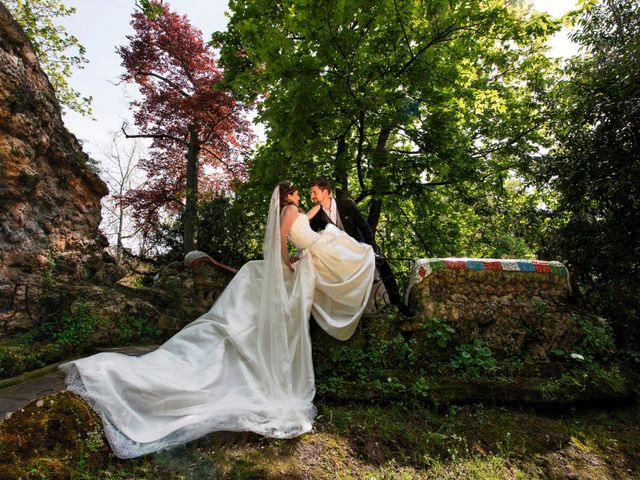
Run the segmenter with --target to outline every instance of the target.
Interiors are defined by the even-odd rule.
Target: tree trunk
[[[335,186],[336,190],[340,190],[348,193],[348,164],[349,160],[347,154],[347,145],[344,135],[339,137],[337,151],[335,161]]]
[[[122,200],[119,200],[118,213],[118,225],[117,229],[116,252],[116,258],[119,263],[122,259],[123,248],[122,239],[123,233],[124,213],[124,209],[122,205]]]
[[[197,200],[198,194],[197,175],[198,157],[200,146],[197,129],[195,125],[189,125],[189,144],[186,156],[187,161],[186,182],[186,201],[183,218],[184,226],[184,251],[187,253],[197,248],[196,226],[197,220]]]
[[[391,128],[386,127],[381,129],[376,147],[372,154],[372,179],[373,195],[370,206],[368,218],[368,222],[375,234],[383,205],[383,197],[380,193],[387,189],[384,175],[382,171],[386,164],[387,156],[387,152],[386,148],[391,132]]]

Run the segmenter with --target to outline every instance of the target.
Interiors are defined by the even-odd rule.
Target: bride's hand
[[[313,207],[306,213],[307,217],[310,219],[316,215],[320,209],[321,208],[321,204],[318,203]]]

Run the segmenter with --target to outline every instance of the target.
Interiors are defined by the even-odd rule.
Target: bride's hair
[[[280,209],[287,205],[292,204],[287,198],[287,196],[299,190],[292,182],[280,182],[278,185],[279,189],[279,193]]]

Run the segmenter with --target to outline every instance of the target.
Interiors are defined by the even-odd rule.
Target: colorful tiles
[[[406,295],[408,300],[411,288],[435,271],[444,269],[457,270],[468,270],[507,271],[529,273],[548,273],[559,276],[564,278],[568,278],[568,272],[566,268],[562,263],[555,261],[527,260],[519,259],[491,259],[447,258],[435,258],[433,259],[420,259],[416,261],[408,290]]]
[[[502,266],[500,262],[498,261],[488,261],[486,260],[482,262],[484,264],[484,268],[485,270],[496,271],[500,271],[502,270]]]
[[[471,270],[483,270],[485,269],[484,262],[480,260],[467,260],[466,263],[466,269]]]
[[[465,260],[453,259],[445,259],[444,262],[445,268],[449,269],[458,270],[465,270],[466,268],[466,262]]]
[[[414,271],[414,281],[411,283],[416,283],[430,275],[434,271],[443,269],[460,270],[468,270],[507,271],[528,272],[549,273],[567,278],[568,273],[566,268],[562,263],[553,261],[528,260],[516,259],[480,259],[458,258],[436,258],[434,259],[421,259],[417,261]]]

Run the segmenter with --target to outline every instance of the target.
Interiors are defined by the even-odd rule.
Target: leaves
[[[243,156],[255,138],[246,117],[246,107],[238,102],[229,94],[217,88],[222,76],[212,48],[204,43],[201,32],[193,27],[186,18],[170,10],[168,6],[157,2],[144,2],[141,7],[146,11],[132,13],[132,25],[135,33],[128,37],[129,45],[118,48],[125,71],[121,78],[139,87],[143,99],[132,102],[135,123],[141,133],[133,133],[126,124],[123,128],[127,136],[151,138],[152,142],[149,156],[140,162],[140,167],[146,172],[148,180],[143,189],[131,190],[125,195],[125,204],[133,206],[137,213],[138,223],[149,228],[158,225],[164,214],[182,212],[185,202],[197,203],[198,191],[209,197],[217,193],[233,191],[234,182],[246,178],[246,167]],[[193,186],[187,188],[188,164],[192,167],[196,180]],[[196,211],[193,207],[185,213],[185,231],[187,221],[193,222]],[[153,8],[153,16],[144,13]]]
[[[543,129],[546,107],[540,100],[553,78],[556,65],[546,58],[543,42],[560,24],[542,15],[530,16],[499,1],[445,2],[420,3],[407,0],[387,0],[372,3],[361,0],[289,0],[283,3],[269,0],[230,1],[231,14],[227,32],[216,32],[211,42],[221,48],[221,62],[226,70],[223,84],[242,97],[258,102],[258,119],[264,124],[268,139],[257,153],[250,174],[271,185],[281,178],[291,178],[304,186],[317,176],[329,176],[338,187],[349,192],[364,208],[370,207],[369,221],[397,257],[423,256],[436,250],[469,253],[450,245],[460,240],[458,233],[442,234],[464,220],[462,213],[469,210],[466,199],[442,206],[444,199],[471,196],[481,198],[489,191],[499,198],[509,169],[518,166],[550,140]],[[437,214],[459,216],[440,221]],[[424,239],[416,249],[416,238]],[[490,211],[484,219],[491,223]],[[444,249],[431,247],[444,243]]]
[[[585,293],[610,317],[614,318],[621,339],[631,342],[640,335],[638,275],[640,271],[640,227],[637,220],[640,216],[640,46],[640,4],[631,0],[606,0],[596,4],[586,1],[585,8],[573,15],[577,28],[571,36],[579,44],[582,52],[567,64],[564,81],[560,82],[550,97],[557,111],[550,128],[555,132],[557,143],[548,155],[542,156],[532,164],[540,182],[549,184],[559,193],[552,216],[558,219],[549,231],[547,250],[568,259],[579,282],[591,289]]]
[[[71,87],[68,81],[72,74],[74,69],[82,69],[88,61],[85,55],[86,50],[75,36],[69,34],[64,27],[55,23],[55,19],[72,15],[76,12],[75,8],[65,6],[61,0],[4,0],[3,2],[23,28],[33,47],[40,65],[47,75],[56,93],[57,98],[63,106],[86,116],[91,116],[91,97],[86,97]]]

